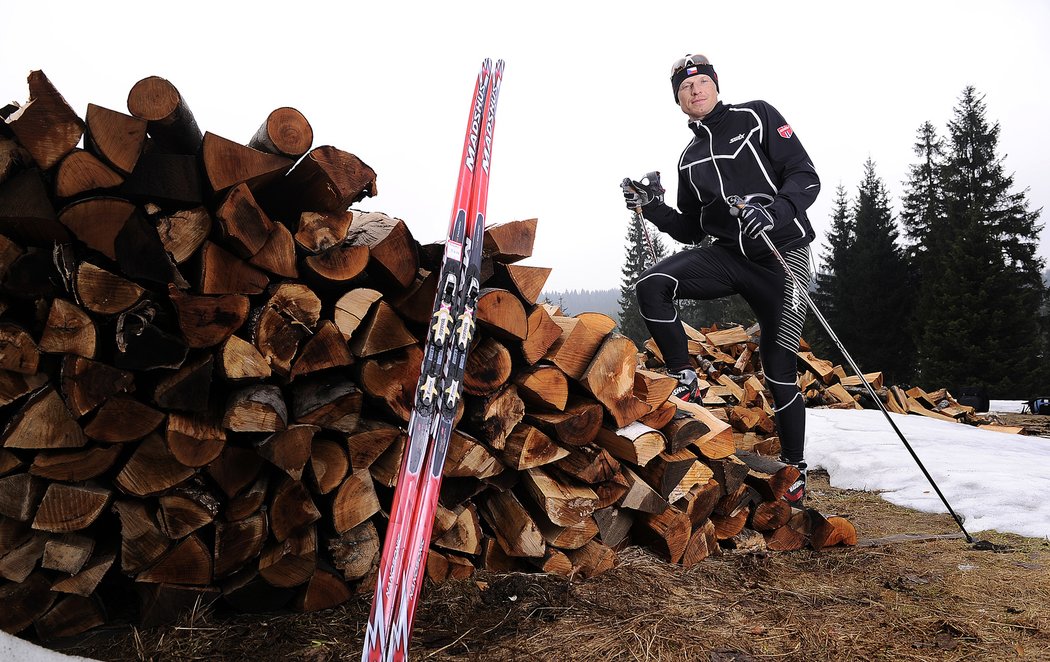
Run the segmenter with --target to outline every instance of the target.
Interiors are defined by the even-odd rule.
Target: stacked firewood
[[[32,626],[42,639],[74,635],[108,620],[106,597],[137,588],[143,624],[167,619],[181,607],[221,599],[239,610],[322,609],[373,590],[385,518],[397,480],[436,285],[440,245],[419,246],[403,220],[348,208],[376,191],[376,175],[359,157],[331,146],[315,147],[309,122],[291,107],[273,110],[246,144],[201,131],[183,96],[168,80],[150,76],[131,87],[126,113],[91,104],[81,119],[40,71],[29,76],[30,102],[0,109],[0,484],[0,627],[15,634]],[[526,569],[590,576],[614,566],[616,550],[634,542],[648,545],[671,561],[690,565],[727,547],[787,549],[855,541],[849,522],[791,508],[779,498],[798,472],[754,451],[775,451],[766,391],[749,369],[753,339],[696,331],[696,342],[712,347],[705,405],[668,401],[674,380],[638,366],[639,350],[602,314],[567,315],[537,301],[550,269],[516,264],[531,254],[536,220],[497,224],[486,231],[478,336],[464,378],[465,394],[452,440],[428,566],[432,581],[468,575],[476,569]]]

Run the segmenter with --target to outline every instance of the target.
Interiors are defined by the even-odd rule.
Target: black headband
[[[706,74],[713,80],[716,86],[716,91],[719,91],[718,78],[713,66],[709,64],[697,64],[686,66],[674,73],[671,78],[671,81],[676,103],[679,103],[678,96],[678,91],[681,84],[688,78],[701,74]]]

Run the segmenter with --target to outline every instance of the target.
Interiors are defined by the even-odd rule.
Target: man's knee
[[[678,284],[677,278],[658,272],[644,275],[635,285],[636,292],[640,306],[644,306],[648,303],[663,302],[673,300]]]

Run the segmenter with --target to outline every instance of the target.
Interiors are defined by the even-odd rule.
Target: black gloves
[[[756,203],[749,202],[740,207],[731,207],[731,211],[734,211],[739,220],[742,232],[753,239],[758,239],[760,235],[774,228],[775,223],[773,218],[766,208]]]
[[[646,175],[641,182],[626,178],[621,183],[627,209],[633,210],[647,205],[653,201],[663,202],[665,190],[659,183],[659,173],[654,172]]]

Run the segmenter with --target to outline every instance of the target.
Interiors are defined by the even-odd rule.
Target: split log
[[[669,400],[680,409],[698,420],[708,428],[707,432],[691,442],[705,459],[721,459],[734,453],[735,449],[730,426],[725,422],[718,419],[706,408],[691,402],[685,402],[672,396]]]
[[[765,500],[771,501],[780,499],[800,475],[798,469],[793,466],[765,457],[744,451],[738,451],[736,456],[750,468],[745,481],[760,492]]]
[[[780,499],[773,501],[765,501],[756,505],[749,521],[749,526],[756,531],[765,532],[773,531],[787,524],[791,516],[791,506],[785,500]]]
[[[47,170],[56,164],[78,144],[85,130],[85,125],[42,71],[34,70],[28,75],[29,101],[6,119],[8,128],[41,168]]]
[[[95,478],[107,472],[116,462],[121,452],[120,446],[91,446],[79,451],[36,452],[29,470],[30,474],[43,478],[68,482],[79,482]]]
[[[319,431],[319,427],[312,425],[293,424],[284,430],[273,434],[255,444],[256,449],[260,456],[267,460],[297,482],[302,478],[303,471],[310,457],[314,435]]]
[[[573,565],[573,570],[585,578],[594,577],[615,567],[615,552],[610,548],[596,541],[592,540],[579,549],[566,551],[566,553]]]
[[[164,413],[128,397],[118,397],[107,400],[101,407],[93,419],[84,428],[84,432],[90,439],[111,443],[123,443],[141,439],[155,430],[165,419]]]
[[[450,550],[472,555],[480,554],[482,533],[477,511],[475,506],[471,505],[462,509],[456,518],[452,526],[445,531],[441,535],[434,538],[433,544],[444,549]]]
[[[43,641],[74,637],[105,623],[105,614],[98,600],[76,595],[70,595],[57,600],[53,607],[45,614],[37,618],[34,623],[37,634]]]
[[[304,116],[296,109],[289,107],[280,107],[271,112],[247,145],[251,148],[296,159],[308,151],[313,141],[313,131],[311,126]]]
[[[595,439],[595,443],[609,451],[614,457],[630,462],[639,467],[643,467],[651,460],[666,449],[666,441],[661,432],[638,423],[633,423],[617,430],[601,427]]]
[[[162,532],[173,540],[181,539],[214,521],[219,511],[219,502],[212,494],[200,485],[179,488],[168,494],[163,495],[158,499],[159,509],[157,517]]]
[[[476,318],[481,328],[498,339],[510,342],[517,341],[522,341],[527,337],[528,325],[525,312],[520,300],[507,290],[492,288],[485,288],[480,291],[476,307]]]
[[[402,433],[400,429],[385,422],[362,419],[355,430],[348,435],[346,439],[350,464],[355,470],[367,468],[391,446]]]
[[[775,551],[795,551],[803,548],[810,539],[812,528],[812,523],[810,515],[807,511],[795,509],[788,523],[765,535],[768,549]]]
[[[269,279],[265,274],[214,243],[205,240],[201,250],[201,272],[199,286],[201,294],[241,294],[252,295],[262,293],[269,283]]]
[[[343,579],[333,570],[320,566],[314,572],[305,586],[292,602],[292,607],[296,610],[302,612],[309,612],[332,608],[345,602],[352,597],[351,590]]]
[[[194,475],[194,470],[178,462],[168,449],[163,440],[158,434],[151,434],[139,444],[132,455],[116,477],[116,482],[126,493],[141,497],[157,495],[187,480]]]
[[[242,183],[236,185],[228,191],[216,211],[216,218],[222,231],[226,244],[241,258],[250,258],[262,250],[275,228],[274,224],[260,206],[246,184]]]
[[[636,370],[634,377],[634,395],[654,409],[665,403],[678,384],[677,380],[664,374],[656,373],[646,370]]]
[[[599,536],[603,544],[612,548],[616,548],[626,540],[636,518],[634,511],[616,506],[609,506],[595,511],[593,516],[599,530]]]
[[[497,490],[490,492],[487,498],[481,501],[481,514],[494,532],[500,545],[510,557],[544,557],[546,547],[541,533],[535,523],[511,491],[501,492]]]
[[[317,557],[318,541],[315,527],[310,526],[283,541],[265,547],[259,559],[258,568],[260,576],[270,585],[280,588],[289,588],[301,585],[309,581],[317,566]]]
[[[496,263],[493,277],[489,282],[515,292],[524,304],[532,304],[536,303],[551,272],[551,268],[507,264],[503,263]]]
[[[510,353],[504,345],[493,338],[485,337],[473,348],[467,358],[463,384],[464,390],[469,394],[482,396],[493,393],[509,381],[512,370],[512,359]]]
[[[681,560],[683,566],[690,567],[712,555],[717,555],[721,553],[714,525],[710,520],[706,520],[694,530]]]
[[[638,534],[640,539],[648,543],[658,555],[672,563],[676,563],[680,561],[689,542],[692,531],[691,522],[686,514],[673,507],[669,507],[656,514],[644,513],[640,514],[635,523],[634,530]]]
[[[177,264],[182,264],[196,254],[198,249],[203,243],[211,230],[212,222],[211,217],[207,209],[203,207],[196,207],[191,209],[179,211],[160,217],[157,221],[158,234],[166,251],[170,254]]]
[[[545,308],[537,305],[532,308],[527,317],[526,337],[521,344],[522,355],[527,363],[531,365],[535,363],[546,355],[553,345],[562,337],[562,327],[555,323]]]
[[[503,264],[510,264],[532,256],[537,224],[537,218],[489,225],[485,230],[483,248],[483,255]]]
[[[524,403],[518,394],[516,386],[512,384],[489,395],[475,398],[467,398],[470,428],[477,434],[478,438],[494,449],[499,450],[506,448],[506,440],[518,424],[523,420],[525,409]]]
[[[50,609],[57,597],[50,589],[50,580],[46,577],[47,573],[37,572],[16,583],[7,583],[0,587],[0,599],[6,608],[0,612],[0,629],[10,634],[17,634],[28,627]]]
[[[199,206],[204,203],[204,194],[197,157],[191,154],[181,154],[147,149],[139,158],[134,169],[126,178],[119,190],[121,196],[144,205],[155,204],[176,208],[189,208]]]
[[[582,378],[606,337],[615,327],[615,323],[612,319],[602,315],[593,315],[572,318],[555,315],[550,317],[562,330],[560,337],[552,344],[545,357],[570,377],[578,380]],[[635,350],[629,351],[625,349],[623,359],[629,354],[632,369]],[[633,381],[633,372],[630,376]]]
[[[370,259],[369,268],[378,278],[397,287],[404,288],[412,284],[415,278],[418,266],[418,256],[415,242],[404,221],[376,212],[354,213],[354,218],[350,226],[346,241],[349,246],[368,246]]]
[[[77,268],[74,287],[77,297],[81,304],[91,312],[102,315],[113,315],[126,310],[138,302],[145,292],[142,287],[111,272],[87,262],[82,262]]]
[[[2,435],[2,445],[7,448],[39,449],[78,448],[84,446],[88,440],[82,429],[73,418],[69,410],[53,387],[48,385],[33,393],[22,408],[12,416]]]
[[[39,348],[42,352],[57,354],[73,354],[90,359],[96,356],[98,348],[98,329],[91,317],[79,307],[67,300],[57,298],[52,301],[51,308],[40,339]]]
[[[27,473],[20,473],[0,478],[0,514],[18,521],[27,522],[33,518],[37,508],[48,486],[45,482]]]
[[[564,373],[554,365],[535,365],[517,371],[514,377],[514,381],[523,400],[530,405],[542,409],[564,411],[567,403],[569,392],[568,380]]]
[[[502,472],[505,468],[490,451],[475,439],[459,430],[453,430],[450,440],[445,463],[442,471],[443,477],[471,477],[479,479],[489,478]]]
[[[603,405],[615,421],[618,427],[624,427],[651,411],[653,407],[638,399],[634,394],[634,379],[636,347],[630,339],[624,336],[614,334],[609,336],[601,345],[593,359],[579,379],[580,383]]]
[[[233,392],[228,401],[223,419],[223,427],[234,432],[273,432],[286,429],[288,418],[287,405],[279,388],[272,385],[252,385]],[[296,419],[304,420],[298,413],[298,407]]]
[[[205,415],[189,415],[172,412],[168,417],[165,442],[173,457],[181,464],[188,467],[202,467],[208,465],[220,455],[226,445],[226,433],[218,422]]]
[[[228,498],[233,498],[244,489],[256,481],[265,462],[254,450],[230,445],[226,445],[217,458],[207,465],[207,473],[216,483]]]
[[[55,180],[55,192],[57,197],[64,198],[69,198],[93,191],[114,188],[120,185],[124,178],[91,153],[80,149],[75,149],[64,157],[59,165]]]
[[[267,196],[270,204],[280,211],[278,218],[297,218],[302,211],[339,212],[346,210],[353,203],[377,194],[376,173],[357,156],[331,146],[320,146],[309,151]]]
[[[222,344],[219,357],[221,372],[226,380],[234,382],[262,380],[270,377],[272,372],[270,366],[256,347],[250,343],[232,334]]]
[[[567,456],[568,451],[558,446],[546,434],[526,423],[519,423],[507,438],[504,447],[497,450],[498,456],[509,466],[520,471],[537,467],[555,462]]]
[[[143,119],[89,103],[86,112],[86,131],[85,141],[91,151],[123,175],[132,172],[146,142],[147,122]]]
[[[711,469],[697,460],[696,456],[686,448],[675,453],[662,452],[643,467],[639,467],[638,472],[660,495],[672,503],[683,497],[695,486],[707,483],[713,476]]]
[[[287,227],[280,223],[275,223],[273,231],[260,251],[249,259],[249,264],[277,276],[292,278],[298,277],[298,270],[296,264],[296,257],[293,237]]]
[[[350,463],[346,452],[341,444],[332,440],[315,438],[312,442],[309,457],[307,477],[308,483],[313,491],[322,495],[328,494],[337,488],[344,480],[350,469]]]
[[[64,207],[59,214],[58,219],[78,239],[89,247],[101,253],[111,260],[117,260],[115,244],[117,237],[128,221],[137,212],[134,204],[122,198],[101,196],[82,199]]]
[[[709,519],[723,495],[723,490],[718,481],[712,478],[705,483],[695,486],[674,504],[678,509],[686,513],[694,527],[700,526],[704,521]]]
[[[358,381],[362,389],[371,397],[379,399],[397,417],[407,423],[411,412],[424,354],[418,345],[411,345],[402,351],[387,357],[366,360],[362,364]]]
[[[355,288],[342,296],[335,304],[333,319],[345,340],[349,340],[361,325],[374,304],[382,298],[383,294],[376,290],[365,288]]]
[[[52,585],[51,590],[55,592],[73,594],[88,597],[92,595],[116,560],[115,554],[111,553],[97,554],[90,558],[82,568],[77,573],[70,577],[59,579]]]
[[[522,480],[528,494],[553,524],[564,527],[574,526],[584,521],[594,512],[599,497],[588,487],[573,485],[563,481],[556,480],[549,474],[538,468],[530,468],[524,472]]]
[[[321,518],[321,514],[305,486],[301,481],[284,478],[275,490],[270,506],[269,513],[270,526],[273,537],[279,541],[285,540]]]
[[[381,547],[381,541],[375,526],[371,521],[367,521],[338,537],[328,539],[328,546],[329,553],[336,568],[340,570],[344,579],[348,581],[358,580],[364,577],[374,568],[378,566]]]
[[[212,191],[219,192],[241,184],[256,189],[276,180],[292,169],[294,159],[258,150],[208,132],[200,139],[202,160]]]
[[[373,481],[368,469],[357,469],[349,475],[337,491],[332,504],[333,525],[337,533],[342,534],[359,525],[380,510],[380,505],[376,495]]]
[[[151,565],[167,552],[173,542],[158,528],[152,514],[144,502],[134,501],[118,501],[112,506],[119,518],[121,526],[121,544],[120,557],[121,569],[127,574],[136,574]]]
[[[623,466],[623,476],[627,481],[628,490],[617,504],[621,507],[637,511],[642,513],[659,514],[669,507],[668,502],[654,490],[646,482],[627,466]]]
[[[570,448],[567,456],[556,461],[553,465],[568,474],[588,484],[595,484],[609,480],[620,471],[620,463],[606,450],[587,445],[586,446]]]
[[[353,357],[349,348],[335,324],[328,320],[324,320],[320,325],[314,335],[306,341],[298,357],[292,366],[289,375],[289,380],[294,380],[300,376],[313,374],[325,370],[349,366],[353,363]]]
[[[856,546],[857,538],[855,527],[845,518],[836,516],[826,517],[813,509],[808,509],[812,526],[812,533],[810,542],[814,550],[818,551],[826,547],[837,545]]]
[[[372,308],[371,312],[354,332],[350,340],[350,349],[356,357],[366,358],[415,344],[417,341],[415,337],[407,328],[390,305],[380,299]]]

